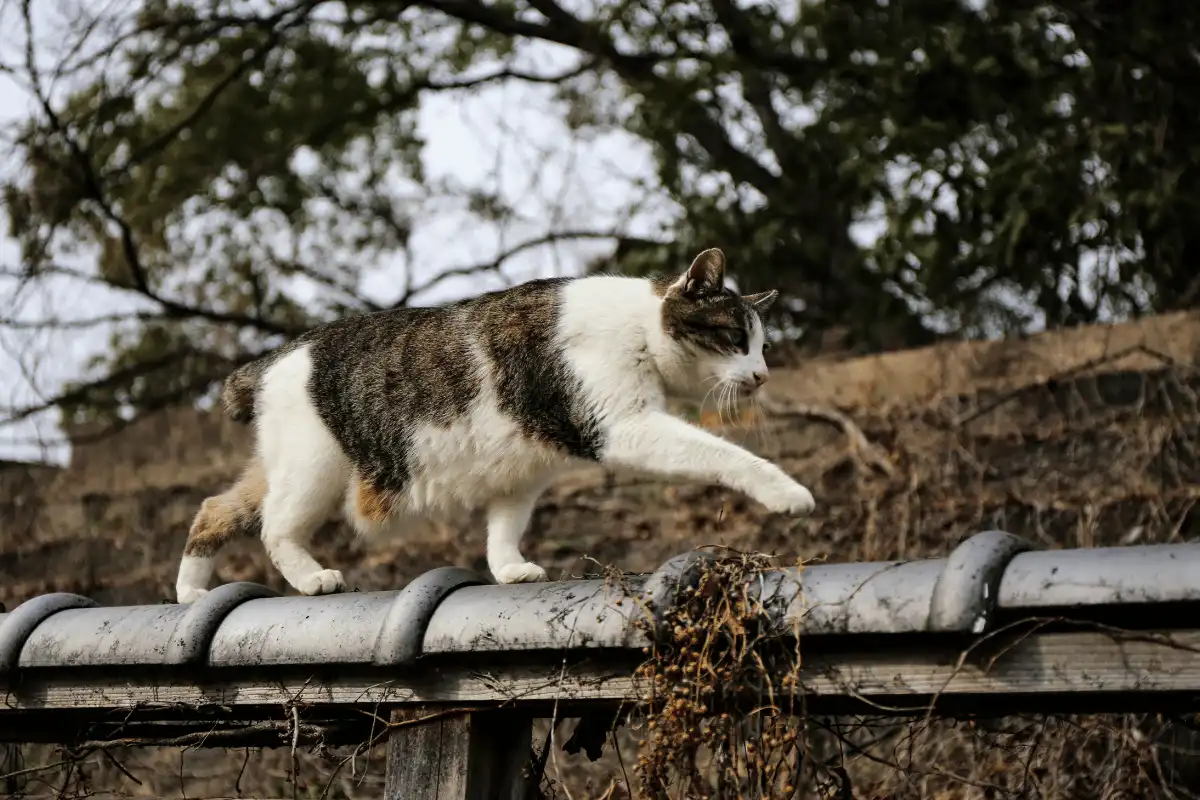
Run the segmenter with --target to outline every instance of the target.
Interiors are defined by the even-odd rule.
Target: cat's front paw
[[[815,510],[815,500],[810,490],[797,482],[791,481],[757,493],[756,499],[773,512],[787,514],[791,516],[807,516]]]
[[[180,604],[190,604],[198,600],[209,592],[207,589],[195,587],[185,587],[177,589],[177,602]]]
[[[539,582],[549,580],[546,571],[536,564],[529,562],[508,564],[503,566],[494,571],[494,576],[499,584],[505,584]]]
[[[307,596],[326,595],[345,591],[347,586],[341,572],[336,570],[327,569],[312,573],[299,581],[296,586],[297,590]]]

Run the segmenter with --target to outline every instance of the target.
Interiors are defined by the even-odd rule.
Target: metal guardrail
[[[523,725],[555,703],[566,716],[592,705],[613,705],[637,699],[634,670],[680,588],[691,584],[711,554],[697,551],[676,557],[650,575],[497,586],[471,571],[448,566],[425,573],[401,590],[286,598],[259,584],[235,583],[218,587],[190,606],[173,604],[103,607],[77,594],[35,596],[0,617],[0,739],[73,743],[118,726],[127,737],[141,725],[178,731],[213,730],[214,719],[275,719],[281,707],[303,708],[308,734],[330,741],[362,741],[362,707],[410,718],[414,709],[468,704],[517,710]],[[1013,534],[992,531],[971,536],[945,557],[905,562],[822,564],[756,573],[749,587],[777,634],[800,636],[804,654],[800,684],[810,710],[836,710],[866,703],[901,714],[908,710],[988,711],[1046,710],[1056,704],[1106,712],[1200,696],[1200,543],[1037,552]],[[469,714],[460,733],[471,748],[511,748],[512,724],[489,746]],[[278,730],[239,728],[243,743],[280,744]],[[428,733],[407,725],[392,733],[393,751]],[[427,796],[401,787],[400,776],[389,780],[389,797]],[[429,797],[483,797],[451,786]],[[197,744],[228,744],[229,738],[210,734]]]

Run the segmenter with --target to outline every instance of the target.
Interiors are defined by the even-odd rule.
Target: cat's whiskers
[[[701,385],[710,381],[714,382],[712,387],[710,387],[699,403],[698,414],[702,417],[705,404],[710,396],[721,387],[721,379],[719,375],[712,376],[701,381]],[[718,401],[718,417],[720,416],[719,405],[719,398]]]
[[[737,386],[735,382],[726,380],[723,384],[722,401],[723,410],[729,414],[729,421],[731,424],[736,422],[736,413],[735,406],[736,402]]]
[[[723,384],[719,379],[709,391],[706,397],[711,395],[713,399],[713,409],[717,415],[719,425],[721,422],[721,396],[723,389]]]
[[[755,431],[758,435],[760,446],[765,446],[767,442],[767,428],[764,417],[765,411],[765,406],[757,393],[751,397],[754,420],[754,427]]]

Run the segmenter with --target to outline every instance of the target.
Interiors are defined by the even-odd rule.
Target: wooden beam
[[[630,661],[585,661],[563,667],[561,652],[520,663],[472,668],[447,665],[398,675],[394,671],[347,667],[336,671],[294,667],[220,679],[218,670],[184,676],[160,669],[104,675],[90,670],[26,671],[18,684],[0,699],[0,721],[7,710],[164,708],[174,704],[193,707],[217,706],[342,705],[364,707],[450,703],[609,703],[638,697]],[[1007,696],[1048,697],[1058,694],[1100,698],[1123,693],[1200,693],[1200,630],[1129,633],[1079,632],[1034,634],[986,652],[963,659],[963,645],[918,636],[900,637],[853,651],[829,647],[829,640],[802,647],[801,689],[811,698],[901,698],[912,707],[937,698],[981,698],[1004,703]],[[841,637],[848,646],[856,637]]]
[[[391,715],[384,800],[524,800],[527,794],[532,736],[531,716],[512,710],[475,710],[418,706],[393,710]]]

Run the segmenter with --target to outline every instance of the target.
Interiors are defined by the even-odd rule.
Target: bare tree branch
[[[163,315],[144,312],[131,312],[129,313],[115,313],[77,319],[68,319],[46,318],[34,320],[24,320],[0,317],[0,327],[20,331],[85,329],[111,323],[132,322],[146,322],[164,319]]]
[[[188,348],[171,351],[156,358],[146,360],[114,371],[103,377],[63,392],[45,401],[23,407],[4,409],[4,418],[0,420],[0,428],[9,426],[43,412],[66,405],[70,405],[87,400],[92,393],[121,386],[131,380],[157,370],[173,366],[188,357],[202,355],[211,357],[213,355]]]
[[[148,297],[164,309],[159,313],[137,312],[147,320],[184,319],[190,318],[207,320],[211,322],[244,325],[264,332],[285,335],[296,335],[303,332],[305,326],[296,326],[239,314],[176,304],[168,304],[155,297]],[[19,272],[9,269],[0,269],[0,276],[26,281],[36,277],[51,275],[66,277],[104,288],[129,292],[130,288],[97,276],[59,265],[40,265],[31,270]],[[15,322],[8,327],[20,327],[20,323]]]
[[[307,142],[310,146],[320,143],[346,124],[374,119],[382,114],[411,106],[422,92],[440,92],[473,89],[511,79],[530,83],[547,84],[559,84],[593,69],[595,61],[588,59],[577,66],[553,75],[544,75],[517,70],[506,67],[479,77],[455,80],[437,81],[427,77],[416,77],[404,91],[378,103],[366,104],[354,114],[331,120],[312,134]]]
[[[618,240],[625,243],[634,242],[655,245],[660,243],[634,237],[622,236],[612,231],[569,230],[549,233],[522,242],[504,250],[491,260],[445,270],[424,283],[410,288],[388,305],[393,308],[398,308],[408,303],[417,295],[427,291],[449,279],[497,271],[509,260],[519,254],[534,248],[549,244],[571,240]]]

